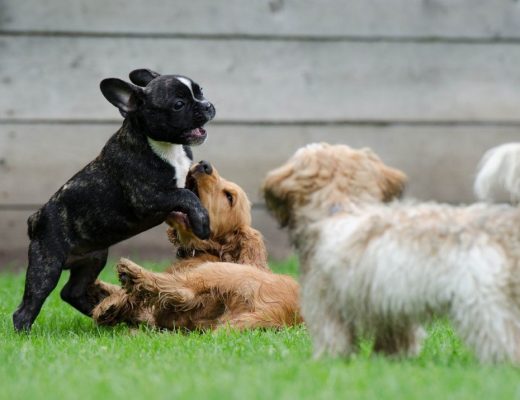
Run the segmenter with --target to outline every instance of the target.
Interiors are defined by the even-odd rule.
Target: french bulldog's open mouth
[[[197,145],[202,143],[205,141],[207,137],[207,133],[205,129],[201,127],[190,130],[184,134],[188,140],[190,145]]]

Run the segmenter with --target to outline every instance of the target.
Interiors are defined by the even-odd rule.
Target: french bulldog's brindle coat
[[[23,300],[13,316],[14,327],[18,331],[30,329],[45,300],[56,285],[63,269],[70,269],[70,278],[61,292],[61,298],[86,315],[90,315],[93,306],[100,300],[86,294],[105,264],[109,246],[149,229],[163,222],[171,211],[180,211],[185,213],[195,234],[203,239],[210,237],[208,212],[193,193],[184,188],[185,178],[192,159],[190,146],[203,143],[207,133],[201,127],[215,116],[215,108],[203,95],[199,86],[187,77],[172,75],[161,75],[149,70],[141,69],[131,72],[130,79],[134,84],[113,78],[101,81],[101,91],[108,101],[118,108],[125,119],[121,128],[108,141],[97,158],[76,174],[57,191],[43,207],[28,219],[29,251],[29,265],[27,270]]]

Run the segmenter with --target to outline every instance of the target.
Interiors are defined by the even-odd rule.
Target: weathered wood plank
[[[23,211],[0,210],[0,270],[7,268],[13,268],[27,265],[27,254],[28,242],[26,221],[31,212]]]
[[[28,239],[26,233],[26,220],[32,211],[18,211],[0,210],[0,271],[5,268],[13,269],[27,266],[27,255]],[[110,249],[110,257],[116,258],[123,256],[135,259],[144,259],[153,261],[174,260],[174,250],[165,234],[167,226],[163,224],[155,228],[114,246]],[[277,228],[275,221],[263,210],[254,209],[253,214],[253,225],[264,234],[269,254],[272,259],[280,260],[288,257],[292,252],[285,233]]]
[[[201,83],[207,95],[216,105],[218,120],[241,121],[346,120],[389,121],[447,121],[517,121],[520,107],[520,46],[509,44],[494,45],[423,43],[276,42],[161,39],[4,37],[0,37],[0,81],[3,85],[0,100],[0,119],[111,119],[119,117],[117,111],[103,98],[98,88],[99,80],[109,76],[125,77],[132,68],[146,66],[164,72],[185,73]]]
[[[211,0],[199,0],[173,3],[167,0],[157,0],[144,2],[137,0],[89,0],[57,0],[35,1],[0,0],[0,29],[11,31],[66,31],[83,32],[189,34],[230,34],[312,36],[322,37],[333,36],[366,36],[494,38],[501,37],[520,37],[520,7],[518,2],[507,0],[391,0],[368,1],[364,0],[327,0],[323,1],[303,0],[257,0],[253,1],[233,0],[222,3]]]
[[[311,142],[326,141],[333,143],[345,143],[355,147],[371,146],[390,165],[400,168],[409,175],[408,195],[424,199],[432,199],[450,202],[469,202],[473,201],[472,184],[475,168],[481,155],[489,148],[501,143],[519,140],[520,127],[494,126],[330,126],[229,126],[215,125],[208,128],[209,136],[207,143],[194,149],[196,160],[205,159],[212,162],[223,176],[240,184],[255,203],[262,202],[258,192],[261,182],[268,171],[284,162],[297,148]],[[81,125],[60,124],[40,125],[18,125],[0,124],[0,205],[41,204],[74,173],[98,154],[105,141],[117,128],[117,124]]]

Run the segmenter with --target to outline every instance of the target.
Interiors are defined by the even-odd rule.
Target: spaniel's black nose
[[[213,171],[213,167],[212,166],[209,162],[203,160],[199,162],[199,165],[203,172],[207,174],[207,175],[211,175]]]

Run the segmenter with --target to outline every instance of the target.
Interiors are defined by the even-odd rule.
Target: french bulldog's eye
[[[179,110],[183,108],[185,104],[183,101],[177,101],[174,105],[174,110],[178,111]]]
[[[233,205],[234,200],[233,196],[230,192],[226,191],[224,191],[224,193],[231,208]]]

